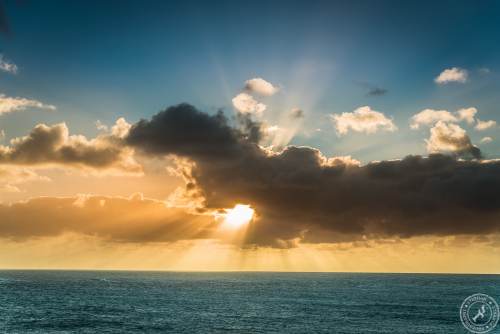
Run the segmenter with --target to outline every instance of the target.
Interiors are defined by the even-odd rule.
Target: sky
[[[500,161],[498,94],[500,87],[500,5],[493,1],[427,1],[410,3],[397,1],[215,1],[152,2],[126,1],[2,1],[0,10],[0,267],[96,269],[443,272],[500,272],[500,227]]]

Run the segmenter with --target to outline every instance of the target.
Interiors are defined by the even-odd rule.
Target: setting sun
[[[237,204],[233,209],[226,210],[226,214],[224,220],[225,224],[229,227],[234,228],[238,228],[248,223],[252,220],[254,214],[254,210],[248,205]]]

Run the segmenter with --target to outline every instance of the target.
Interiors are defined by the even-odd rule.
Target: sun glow
[[[252,219],[254,214],[254,210],[248,205],[238,204],[232,209],[227,209],[224,219],[225,225],[232,228],[238,228],[243,226],[249,223]]]

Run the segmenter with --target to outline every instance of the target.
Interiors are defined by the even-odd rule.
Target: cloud
[[[489,68],[483,67],[481,68],[477,71],[480,71],[478,72],[484,75],[492,73],[491,72],[491,70]]]
[[[465,130],[455,124],[449,124],[439,120],[434,127],[430,131],[430,137],[427,141],[427,150],[431,153],[451,153],[456,155],[459,157],[470,157],[478,159],[481,157],[481,153],[479,149],[471,143],[471,141]]]
[[[468,76],[468,72],[464,69],[463,69],[456,67],[452,67],[454,68],[446,69],[437,76],[434,81],[439,84],[446,84],[452,82],[465,83],[467,80]]]
[[[50,178],[43,176],[39,175],[31,169],[27,168],[21,168],[17,166],[0,166],[0,192],[22,192],[18,187],[18,185],[30,182],[42,181],[45,182],[50,181]]]
[[[222,114],[208,115],[187,104],[171,107],[148,120],[143,120],[133,125],[126,140],[132,146],[155,156],[174,155],[190,160],[191,164],[179,166],[186,181],[186,195],[201,200],[203,210],[216,210],[233,207],[236,203],[250,205],[255,209],[257,217],[247,230],[243,244],[278,247],[294,247],[299,242],[321,243],[397,237],[470,234],[475,235],[498,233],[500,228],[500,161],[458,160],[456,155],[433,154],[428,157],[409,156],[401,160],[374,162],[363,166],[351,158],[335,157],[327,158],[314,148],[289,146],[280,152],[271,152],[262,148],[245,133],[230,126]],[[453,149],[464,148],[475,153],[458,126],[452,124],[451,129],[445,128],[445,136],[440,131],[443,126],[439,124],[434,137],[452,137],[449,144]]]
[[[300,119],[304,118],[304,111],[301,109],[298,108],[294,108],[290,111],[289,116],[293,119]]]
[[[494,127],[496,126],[496,121],[491,120],[487,121],[482,121],[478,119],[475,127],[474,128],[479,131],[483,131]]]
[[[69,232],[98,237],[111,241],[120,242],[165,242],[206,237],[214,220],[209,216],[191,214],[181,209],[167,207],[164,202],[145,198],[140,195],[135,195],[128,198],[84,195],[80,195],[76,197],[47,197],[35,198],[9,205],[0,204],[0,237],[21,240],[36,237],[44,237],[61,235]]]
[[[25,110],[29,108],[35,108],[49,110],[56,110],[56,106],[45,104],[40,101],[17,97],[9,97],[3,94],[0,94],[0,115],[2,114]]]
[[[357,82],[357,84],[363,87],[367,90],[367,96],[382,96],[387,94],[388,92],[388,90],[387,89],[376,86],[367,82]]]
[[[413,129],[419,129],[420,125],[424,125],[431,126],[439,121],[448,122],[458,122],[458,118],[454,115],[448,111],[444,110],[425,109],[411,117],[410,127]]]
[[[480,143],[485,144],[492,142],[494,140],[490,137],[483,137],[480,141]]]
[[[374,87],[370,89],[367,94],[369,96],[382,96],[386,94],[387,94],[388,90],[383,88],[378,87]]]
[[[266,109],[266,105],[255,100],[254,97],[246,93],[241,93],[232,99],[233,105],[235,109],[242,113],[247,114],[253,114],[257,116],[261,116]]]
[[[394,131],[398,129],[394,124],[391,119],[387,118],[383,113],[373,110],[368,105],[357,109],[350,113],[349,112],[345,112],[339,115],[335,114],[331,115],[331,118],[334,123],[338,134],[341,135],[345,134],[350,130],[358,132],[363,132],[369,134],[375,133],[379,131]]]
[[[475,120],[475,118],[474,118],[477,113],[477,109],[473,107],[468,107],[470,108],[464,108],[457,110],[458,118],[460,120],[464,120],[469,124],[473,124]]]
[[[444,122],[457,123],[461,121],[465,121],[469,124],[473,124],[475,121],[475,116],[479,110],[473,107],[467,108],[462,108],[453,113],[446,110],[425,109],[411,117],[410,126],[413,129],[418,129],[422,125],[431,126],[435,124],[440,121]]]
[[[245,87],[243,88],[249,92],[264,96],[271,96],[278,92],[279,91],[279,87],[275,86],[269,82],[261,78],[255,78],[248,80],[245,83]]]
[[[133,158],[133,150],[123,145],[119,135],[126,136],[122,133],[123,123],[119,120],[115,126],[112,134],[104,134],[90,140],[80,135],[69,135],[69,131],[65,123],[61,123],[50,126],[43,124],[39,124],[33,128],[29,134],[23,137],[12,139],[9,146],[0,146],[0,165],[44,166],[45,165],[66,166],[94,170],[116,170],[116,171],[136,174],[142,171],[141,166],[137,164]]]
[[[17,74],[18,70],[18,69],[17,65],[10,61],[5,58],[3,54],[0,54],[0,71],[1,71],[13,74]]]

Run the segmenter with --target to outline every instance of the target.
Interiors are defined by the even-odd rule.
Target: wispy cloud
[[[0,54],[0,71],[7,72],[13,74],[17,74],[18,70],[18,69],[17,65],[5,58],[3,54]]]
[[[494,127],[496,126],[496,121],[491,120],[487,121],[482,121],[478,119],[476,124],[475,129],[479,131],[483,131]]]
[[[25,98],[17,97],[9,97],[3,94],[0,94],[0,115],[3,114],[25,110],[29,108],[35,108],[49,110],[56,110],[56,107],[53,105],[43,103],[39,101]]]
[[[492,137],[483,137],[480,141],[480,143],[485,144],[489,143],[493,141]]]

